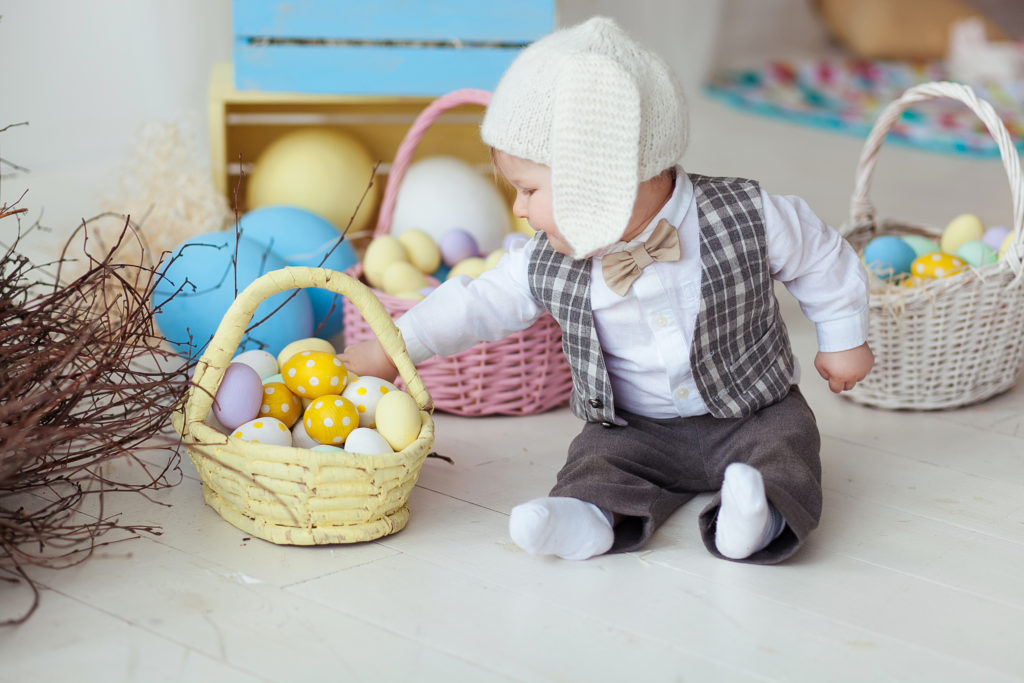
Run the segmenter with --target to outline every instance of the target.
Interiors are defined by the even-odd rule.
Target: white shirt
[[[700,415],[709,412],[697,389],[688,360],[700,302],[701,281],[700,232],[692,182],[679,168],[673,195],[640,236],[628,243],[620,242],[603,251],[607,253],[631,248],[646,240],[663,217],[678,228],[683,256],[676,262],[654,262],[645,269],[623,298],[614,293],[604,283],[600,256],[592,257],[591,301],[596,332],[601,343],[617,407],[653,418]],[[828,226],[798,197],[767,194],[761,190],[770,270],[773,278],[783,283],[798,301],[804,314],[816,325],[819,351],[841,351],[864,344],[867,333],[867,277],[858,257],[838,232]],[[545,311],[529,292],[528,267],[533,242],[514,247],[497,266],[473,280],[463,276],[447,281],[397,321],[414,364],[436,355],[452,355],[482,340],[495,341],[533,324]],[[799,366],[792,381],[799,381]]]

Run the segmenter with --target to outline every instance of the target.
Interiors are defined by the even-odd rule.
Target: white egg
[[[232,437],[238,438],[251,442],[283,446],[293,446],[292,435],[287,426],[278,419],[270,417],[260,417],[240,425],[232,434]]]
[[[377,455],[393,453],[394,451],[388,443],[378,432],[373,429],[363,427],[359,427],[352,431],[347,438],[344,445],[346,452],[369,455]]]
[[[325,452],[343,452],[344,449],[328,444],[319,444],[315,446],[310,449],[314,451]]]
[[[278,373],[279,372],[277,360],[274,355],[267,351],[262,349],[253,349],[243,352],[234,357],[231,362],[241,363],[250,367],[255,370],[261,379],[265,379]]]
[[[359,426],[373,428],[376,424],[376,409],[381,398],[388,393],[398,391],[397,387],[392,383],[376,377],[368,376],[363,376],[347,386],[342,393],[343,397],[351,401],[356,407],[359,414]]]
[[[378,403],[376,413],[376,429],[380,434],[397,453],[408,446],[419,436],[422,426],[419,407],[410,395],[401,391],[391,391],[382,397]]]
[[[292,432],[292,438],[293,446],[300,448],[305,448],[312,449],[321,444],[310,436],[305,430],[304,421],[299,419],[293,427]]]

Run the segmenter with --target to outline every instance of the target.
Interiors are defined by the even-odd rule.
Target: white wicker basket
[[[936,97],[961,101],[979,117],[997,143],[1010,186],[1014,237],[1008,250],[998,262],[912,288],[878,283],[871,288],[869,341],[877,362],[868,377],[845,395],[858,402],[883,408],[938,409],[957,407],[981,401],[1013,387],[1024,365],[1024,278],[1022,274],[1024,202],[1020,161],[1009,134],[993,108],[965,85],[937,81],[912,87],[883,111],[866,141],[858,164],[855,190],[851,203],[851,219],[842,231],[858,251],[871,239],[882,234],[921,234],[935,239],[941,234],[938,230],[890,220],[878,220],[867,195],[878,151],[887,133],[907,107]]]

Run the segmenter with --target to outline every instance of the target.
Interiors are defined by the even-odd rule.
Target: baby
[[[814,365],[834,393],[850,389],[869,372],[874,360],[866,341],[867,287],[865,272],[852,248],[797,197],[769,195],[751,180],[690,175],[680,165],[687,138],[687,106],[675,79],[662,60],[636,43],[608,18],[596,18],[538,40],[517,57],[497,86],[480,129],[499,173],[516,191],[513,214],[526,219],[538,233],[474,281],[463,276],[447,281],[397,321],[414,362],[458,352],[482,340],[497,340],[530,326],[547,311],[559,323],[573,379],[571,410],[587,423],[569,447],[568,457],[549,495],[514,507],[510,516],[510,538],[527,552],[577,560],[639,548],[677,508],[703,491],[715,494],[698,519],[705,546],[715,556],[752,563],[776,563],[794,554],[819,522],[822,501],[820,439],[812,413],[797,386],[799,372],[773,290],[773,280],[782,281],[816,326],[819,350]],[[348,347],[340,357],[354,373],[393,378],[397,371],[382,348],[373,340]]]

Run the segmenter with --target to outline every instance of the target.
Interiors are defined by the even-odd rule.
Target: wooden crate
[[[360,95],[438,96],[459,88],[493,89],[503,72],[522,47],[553,30],[555,22],[554,0],[291,0],[233,0],[235,86],[240,90]]]
[[[382,162],[377,181],[382,189],[394,154],[416,116],[435,98],[356,95],[321,95],[237,90],[233,85],[232,64],[223,63],[214,66],[209,87],[209,114],[212,175],[216,188],[227,196],[233,207],[237,196],[239,212],[245,212],[245,176],[264,148],[282,134],[303,126],[336,126],[360,140],[375,158]],[[413,159],[442,154],[456,157],[475,165],[482,173],[491,173],[490,152],[480,139],[479,130],[483,109],[477,106],[462,106],[446,113],[428,130]]]

